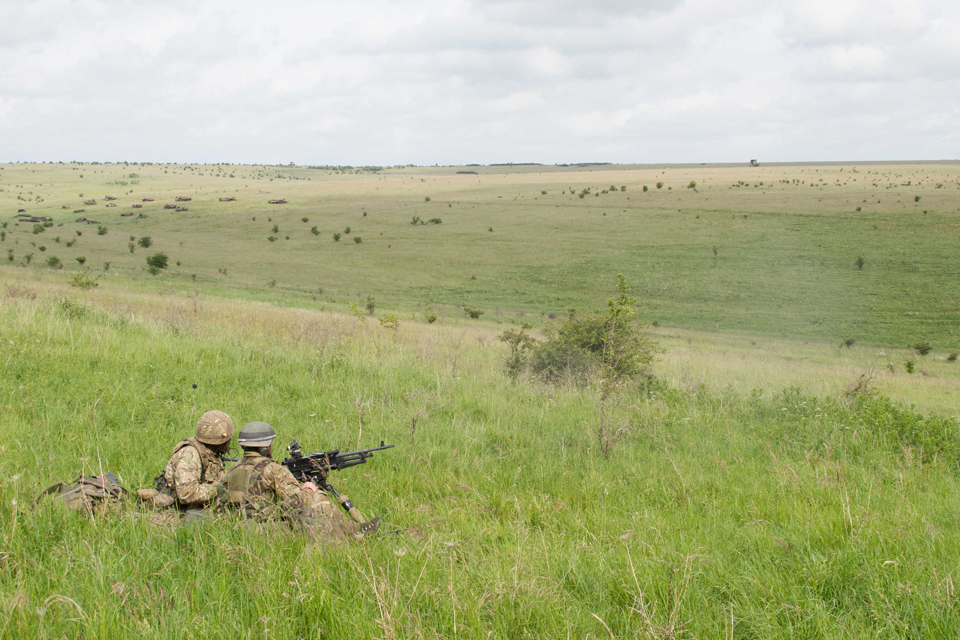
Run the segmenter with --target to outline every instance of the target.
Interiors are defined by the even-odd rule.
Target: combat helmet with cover
[[[234,432],[234,425],[232,420],[224,411],[215,410],[204,413],[200,418],[196,427],[196,438],[198,441],[208,445],[220,445],[230,441]]]
[[[276,437],[276,433],[270,424],[260,421],[245,423],[238,433],[238,444],[244,448],[257,448],[268,447]]]

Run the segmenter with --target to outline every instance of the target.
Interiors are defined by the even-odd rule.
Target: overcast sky
[[[504,162],[668,162],[943,159],[960,158],[960,0],[533,0],[308,2],[0,0],[0,161],[102,160],[328,164],[454,164]]]

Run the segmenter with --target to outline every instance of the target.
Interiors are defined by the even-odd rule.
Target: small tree
[[[478,319],[485,312],[477,308],[469,305],[465,305],[464,308],[465,313],[472,319]]]
[[[689,189],[695,189],[696,187],[696,182],[692,180],[691,180],[687,187]]]
[[[374,298],[372,296],[368,296],[366,302],[365,307],[369,315],[374,315],[376,307],[376,303]]]
[[[152,238],[148,236],[143,236],[138,241],[138,245],[143,248],[148,248],[153,245]]]
[[[158,269],[166,269],[168,265],[168,257],[165,253],[161,252],[145,258],[148,266]]]
[[[272,228],[272,233],[276,234],[277,233],[279,232],[279,227],[276,223]]]
[[[862,256],[858,256],[855,262],[856,266],[857,266],[858,270],[862,270],[865,264],[865,260]]]
[[[644,192],[648,192],[649,188],[647,185],[645,185],[642,187],[642,191]]]
[[[82,267],[85,263],[87,259],[85,256],[80,256],[75,258],[75,259],[79,264]]]
[[[656,188],[661,190],[664,185],[664,183],[662,182],[657,182],[656,184]]]
[[[44,232],[45,228],[43,224],[37,224],[33,225],[33,229],[32,233],[35,234],[39,234]]]
[[[50,256],[46,262],[47,266],[54,269],[58,269],[62,268],[62,263],[58,257],[54,256]]]
[[[919,202],[921,198],[921,196],[917,195],[914,198],[915,202]]]
[[[108,230],[106,226],[102,225],[98,227],[98,231],[97,233],[102,236],[107,234]],[[80,233],[78,230],[78,235],[80,235]]]
[[[356,244],[358,244],[362,243],[362,237],[359,236],[355,236],[353,239]]]
[[[128,245],[129,253],[133,254],[135,251],[136,246],[134,242],[129,242]]]
[[[923,341],[924,342],[919,342],[913,345],[913,348],[919,356],[925,356],[929,354],[932,349],[931,345],[927,342]]]
[[[536,341],[525,332],[531,326],[524,323],[519,330],[507,330],[500,335],[499,340],[507,344],[510,349],[505,361],[505,365],[509,378],[516,380],[525,371],[528,365],[529,354]]]
[[[335,242],[339,242],[341,235],[340,233],[334,233],[333,235],[333,239]]]

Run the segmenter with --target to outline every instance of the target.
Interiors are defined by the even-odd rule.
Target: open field
[[[0,278],[0,637],[529,638],[955,638],[960,631],[954,574],[960,572],[960,364],[949,356],[960,350],[960,163],[778,166],[540,167],[397,168],[378,171],[191,165],[0,165],[0,257],[8,254]],[[394,442],[399,446],[335,478],[366,515],[382,515],[392,532],[343,549],[320,549],[285,531],[265,535],[223,519],[185,528],[157,524],[132,505],[117,517],[93,519],[30,502],[44,485],[86,471],[115,470],[129,489],[149,486],[173,447],[211,407],[224,409],[239,423],[264,419],[311,450]],[[653,367],[654,378],[604,402],[595,387],[555,387],[506,377],[501,331],[528,322],[537,336],[551,318],[602,307],[620,271],[626,275],[665,354]],[[162,250],[171,260],[162,274],[147,274],[145,258]],[[70,286],[77,273],[99,279],[92,290]],[[181,213],[162,208],[177,196],[192,198]],[[17,208],[53,224],[16,222]],[[931,343],[929,355],[916,354],[917,342]],[[485,312],[468,319],[464,304]],[[45,266],[54,255],[66,268]]]
[[[538,322],[546,315],[594,309],[604,299],[598,288],[623,271],[640,298],[645,318],[666,326],[701,330],[902,347],[926,340],[941,354],[960,348],[960,262],[955,253],[960,234],[960,163],[638,167],[482,167],[385,169],[377,172],[221,165],[7,164],[0,169],[0,207],[7,237],[0,244],[15,264],[42,263],[54,254],[70,269],[84,256],[88,267],[136,280],[135,287],[145,291],[195,292],[278,301],[313,308],[337,308],[372,297],[381,307],[412,310],[433,303],[441,315],[460,314],[459,304],[483,308],[488,319]],[[145,257],[159,250],[170,256],[170,269],[154,279],[146,274]],[[31,224],[13,221],[18,210],[53,218],[55,225],[35,235]],[[192,198],[179,213],[162,208],[177,196]],[[150,235],[153,247],[128,249],[130,241]],[[102,222],[106,235],[97,235],[98,226],[74,222],[79,216]],[[267,205],[273,198],[286,198],[287,205]]]
[[[960,628],[953,576],[960,568],[958,422],[898,409],[879,397],[841,400],[788,390],[768,396],[678,389],[662,383],[638,389],[608,415],[629,431],[608,455],[600,451],[597,399],[592,391],[511,384],[500,369],[502,350],[490,328],[402,323],[398,332],[355,317],[253,303],[105,290],[82,292],[43,279],[5,283],[0,312],[0,440],[0,600],[2,637],[121,637],[646,638],[695,637],[779,638],[796,637],[953,637]],[[399,446],[337,479],[365,512],[382,514],[398,532],[340,550],[320,550],[291,535],[260,535],[225,521],[174,529],[153,526],[137,511],[96,520],[28,504],[41,484],[86,470],[115,469],[128,487],[146,486],[199,413],[216,405],[239,420],[266,419],[310,448],[387,441]],[[418,422],[415,433],[405,423],[425,405],[439,408]]]

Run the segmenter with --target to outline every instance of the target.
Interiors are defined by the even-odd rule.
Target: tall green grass
[[[957,483],[960,446],[957,421],[913,412],[872,396],[843,400],[785,390],[774,397],[683,391],[655,383],[633,390],[607,413],[624,435],[606,456],[598,440],[598,401],[592,390],[512,384],[501,371],[502,346],[474,330],[402,323],[398,332],[352,317],[258,306],[88,292],[35,293],[28,287],[9,289],[0,306],[0,631],[3,637],[543,638],[574,637],[715,637],[954,637],[960,628],[953,575],[960,567]],[[387,533],[344,548],[322,549],[289,532],[256,532],[227,519],[184,528],[158,525],[131,505],[119,515],[96,519],[29,502],[44,484],[85,471],[116,470],[128,488],[148,486],[176,441],[189,434],[200,412],[223,408],[239,423],[264,419],[311,450],[388,441],[399,446],[334,479],[366,514],[385,517]]]

